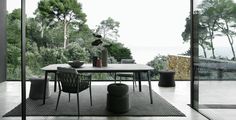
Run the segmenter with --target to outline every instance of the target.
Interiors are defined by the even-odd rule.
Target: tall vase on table
[[[107,67],[108,63],[107,65],[108,52],[107,48],[104,48],[101,52],[102,63],[102,67]]]

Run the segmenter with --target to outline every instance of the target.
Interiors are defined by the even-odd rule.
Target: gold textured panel
[[[190,57],[188,56],[171,55],[170,55],[168,55],[167,60],[167,66],[169,70],[174,70],[175,72],[175,80],[190,80]]]

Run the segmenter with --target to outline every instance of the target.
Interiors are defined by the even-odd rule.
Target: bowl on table
[[[76,68],[80,68],[84,63],[84,61],[76,60],[72,61],[68,61],[68,63],[71,67]]]

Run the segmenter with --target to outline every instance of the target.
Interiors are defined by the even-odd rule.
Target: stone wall
[[[168,70],[172,70],[175,71],[175,78],[173,79],[178,80],[190,80],[190,57],[188,56],[172,55],[168,55],[167,60],[167,68]]]

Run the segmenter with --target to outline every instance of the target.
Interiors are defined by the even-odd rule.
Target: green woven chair
[[[79,94],[80,92],[89,88],[90,96],[90,103],[92,107],[92,101],[91,84],[91,75],[87,75],[79,74],[75,69],[71,68],[66,68],[58,67],[57,70],[58,80],[59,88],[59,92],[56,106],[56,110],[57,110],[60,98],[61,92],[62,91],[68,93],[69,93],[69,102],[70,100],[70,93],[75,94],[77,95],[77,99],[78,115],[80,114],[79,105]]]

